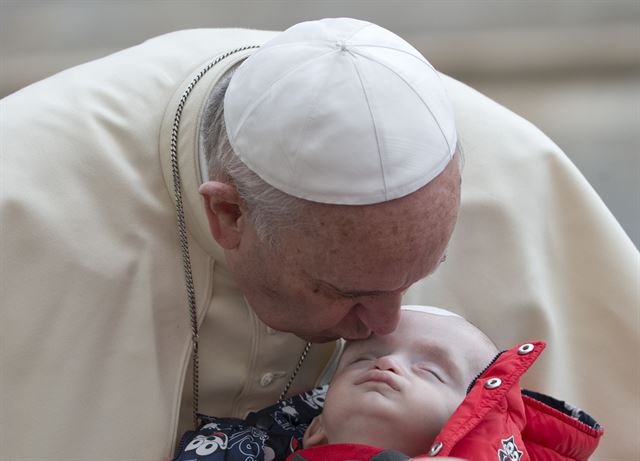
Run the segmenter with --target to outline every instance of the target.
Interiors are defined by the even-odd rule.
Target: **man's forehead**
[[[378,292],[393,292],[406,290],[412,284],[431,274],[438,266],[446,249],[448,233],[441,235],[435,232],[428,238],[423,238],[427,230],[421,230],[417,227],[407,230],[406,221],[398,223],[392,222],[387,225],[378,225],[374,223],[363,223],[350,229],[329,229],[322,235],[309,235],[301,237],[299,250],[291,254],[306,277],[313,282],[322,284],[348,296],[374,295]]]
[[[301,238],[306,240],[308,250],[322,249],[321,257],[325,258],[337,254],[349,254],[355,258],[373,260],[404,260],[426,258],[432,263],[437,263],[447,244],[456,218],[459,193],[459,185],[451,178],[458,179],[459,173],[456,165],[451,165],[445,173],[423,188],[403,198],[375,205],[351,206],[312,204],[307,210],[307,225]]]

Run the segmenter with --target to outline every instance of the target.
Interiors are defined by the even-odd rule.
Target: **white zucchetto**
[[[453,156],[457,138],[452,107],[438,73],[420,53],[397,35],[374,24],[354,19],[338,18],[300,23],[288,29],[268,42],[238,68],[231,80],[224,102],[226,128],[233,150],[247,166],[273,187],[296,197],[323,203],[360,205],[384,202],[410,194],[425,185],[442,172]]]

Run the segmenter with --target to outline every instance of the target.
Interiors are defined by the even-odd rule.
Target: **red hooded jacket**
[[[584,412],[563,402],[541,394],[520,389],[519,379],[535,361],[546,345],[543,341],[519,345],[498,355],[494,360],[473,382],[465,399],[446,423],[431,447],[425,447],[425,454],[411,459],[416,460],[447,456],[464,458],[474,461],[517,461],[540,460],[550,461],[587,460],[596,448],[603,431],[600,425]],[[398,452],[364,445],[346,444],[334,444],[303,449],[291,455],[286,461],[402,461],[410,458]]]

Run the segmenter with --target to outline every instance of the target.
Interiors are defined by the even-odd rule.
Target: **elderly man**
[[[449,106],[430,108],[439,102],[427,101],[417,109],[414,120],[389,120],[390,113],[414,99],[431,96],[412,92],[422,90],[406,83],[404,78],[420,79],[420,73],[431,73],[427,88],[445,102],[447,98],[436,73],[412,48],[400,49],[419,64],[412,76],[397,63],[380,61],[368,50],[374,43],[360,44],[360,35],[375,26],[364,23],[326,20],[322,25],[337,29],[301,59],[286,59],[298,43],[280,43],[306,27],[313,34],[316,23],[292,28],[249,58],[232,81],[233,87],[228,89],[229,77],[214,87],[202,120],[202,148],[209,161],[211,179],[200,187],[212,236],[224,251],[226,264],[254,312],[270,327],[295,334],[311,342],[325,342],[339,338],[354,339],[392,332],[398,324],[400,300],[404,292],[415,282],[432,273],[442,259],[456,219],[459,202],[460,178],[459,160],[452,160],[455,143],[454,119]],[[279,68],[273,80],[262,81],[255,94],[248,94],[265,61],[281,58],[283,53],[287,67]],[[389,86],[373,73],[358,67],[371,59],[377,71],[395,64]],[[346,31],[356,45],[335,50],[335,44]],[[298,66],[312,66],[318,55],[324,58],[315,68],[288,71]],[[372,88],[366,88],[360,79],[367,77]],[[444,134],[440,130],[441,124],[450,130]],[[232,147],[227,131],[235,137]],[[253,101],[265,100],[256,108]]]
[[[318,383],[336,350],[334,339],[389,333],[397,326],[401,296],[413,283],[434,271],[444,255],[458,212],[460,177],[453,112],[439,75],[415,49],[390,32],[366,22],[342,19],[300,24],[277,36],[259,51],[238,49],[262,44],[272,33],[227,30],[186,51],[178,39],[175,50],[167,49],[165,39],[54,76],[4,100],[8,182],[3,199],[3,223],[9,223],[9,245],[3,250],[3,280],[8,288],[4,303],[3,392],[12,397],[3,403],[3,453],[10,458],[158,459],[170,453],[178,431],[189,428],[193,402],[209,414],[240,416],[275,401],[281,393],[304,390]],[[170,199],[176,200],[182,255],[176,235],[176,211]],[[195,368],[186,372],[190,354]],[[216,62],[204,68],[203,60]]]
[[[562,331],[572,355],[550,353],[547,370],[574,392],[584,363],[609,363],[592,352],[581,352],[582,341],[569,326],[550,328],[566,306],[579,305],[547,288],[545,303],[538,302],[541,284],[513,282],[523,267],[538,267],[512,236],[539,234],[525,217],[541,222],[547,208],[510,208],[502,215],[493,208],[522,187],[521,203],[538,202],[535,192],[542,178],[574,178],[553,145],[524,122],[460,84],[437,74],[421,55],[397,36],[369,23],[345,19],[304,23],[281,33],[240,30],[196,30],[167,35],[41,81],[2,100],[2,150],[0,364],[0,445],[5,459],[153,460],[169,456],[179,432],[190,427],[195,409],[211,414],[240,416],[327,379],[339,349],[332,339],[390,332],[397,326],[400,297],[413,283],[432,273],[443,258],[458,212],[460,176],[456,126],[444,84],[456,104],[462,140],[479,156],[469,216],[481,216],[478,227],[465,223],[465,242],[483,242],[475,247],[457,246],[452,257],[476,276],[500,254],[497,245],[512,256],[494,276],[477,280],[491,289],[498,280],[506,285],[486,297],[472,295],[459,304],[448,288],[461,293],[475,286],[472,278],[457,286],[466,269],[458,263],[459,274],[422,292],[422,302],[464,305],[489,323],[521,312],[538,337],[553,342]],[[545,222],[562,227],[553,242],[597,215],[577,199],[584,190],[577,186],[565,189],[565,198],[586,218]],[[570,280],[582,281],[607,265],[583,264]],[[624,268],[623,252],[612,248],[606,254]],[[532,182],[512,173],[539,172]],[[607,424],[592,401],[583,403]],[[522,339],[514,320],[509,331]],[[565,396],[561,389],[536,388]],[[491,298],[492,314],[481,307]],[[625,335],[636,345],[637,335]]]

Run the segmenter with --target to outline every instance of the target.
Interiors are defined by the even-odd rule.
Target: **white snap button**
[[[443,444],[442,442],[438,442],[433,445],[432,446],[429,452],[429,455],[432,456],[436,456],[441,450],[443,446]]]
[[[490,378],[484,383],[485,388],[490,389],[494,389],[498,387],[502,384],[502,382],[500,378]]]
[[[534,345],[530,343],[528,343],[521,345],[518,349],[518,354],[521,355],[525,355],[533,351],[534,349]]]
[[[273,373],[267,373],[262,376],[260,380],[260,384],[262,387],[266,387],[270,385],[273,381],[274,377]]]

